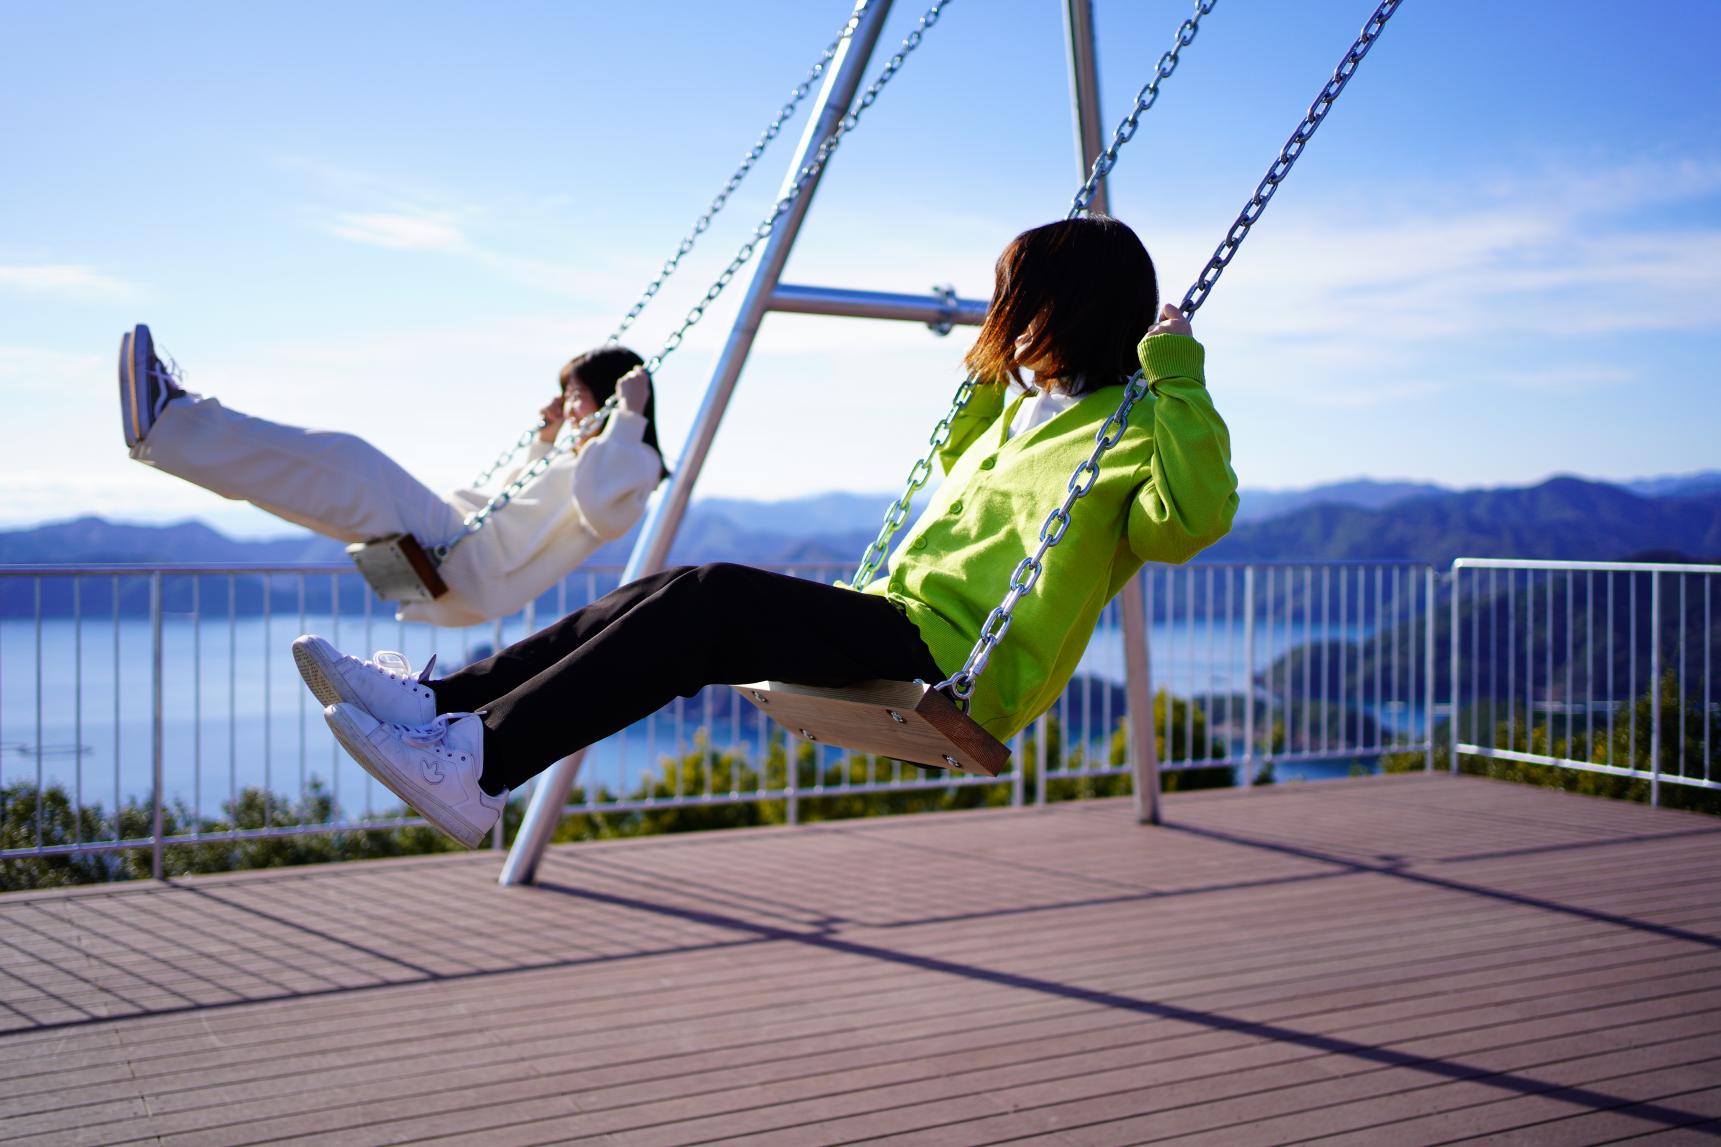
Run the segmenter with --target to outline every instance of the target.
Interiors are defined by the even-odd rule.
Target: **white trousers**
[[[449,539],[459,530],[464,515],[443,495],[431,490],[375,447],[355,435],[289,427],[227,409],[217,399],[188,396],[169,402],[132,457],[228,498],[247,501],[286,520],[348,544],[404,531],[429,546]]]

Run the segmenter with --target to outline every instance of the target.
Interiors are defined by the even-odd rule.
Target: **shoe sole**
[[[420,789],[407,778],[398,775],[390,762],[378,756],[368,737],[345,714],[325,712],[325,719],[339,743],[370,775],[406,804],[442,831],[471,850],[479,847],[490,833],[490,829],[478,829],[461,819],[451,816],[438,817],[428,810],[438,802],[430,792]]]
[[[295,642],[292,648],[293,659],[300,674],[313,696],[325,707],[341,703],[357,704],[364,708],[359,698],[348,694],[337,685],[339,678],[329,671],[317,646]]]
[[[122,429],[127,447],[132,448],[137,445],[140,436],[136,433],[137,409],[135,393],[135,360],[132,353],[134,336],[131,331],[122,336],[119,367],[119,381],[122,412]]]
[[[120,372],[123,429],[128,448],[135,448],[145,437],[150,427],[146,422],[146,418],[153,423],[153,413],[142,388],[147,381],[139,367],[140,359],[152,353],[152,341],[147,326],[141,324],[122,337]]]

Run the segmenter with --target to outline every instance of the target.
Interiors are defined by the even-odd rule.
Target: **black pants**
[[[491,793],[520,785],[562,757],[641,720],[678,696],[691,697],[706,685],[774,679],[834,687],[872,678],[938,681],[944,677],[913,624],[884,598],[739,565],[712,564],[674,569],[630,583],[489,658],[433,683],[439,712],[481,712],[486,727],[483,787]]]

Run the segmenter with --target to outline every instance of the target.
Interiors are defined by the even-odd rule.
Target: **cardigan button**
[[[963,502],[959,499],[951,503],[948,512],[952,515],[960,514],[963,509]]]
[[[987,457],[980,462],[980,469],[989,470],[994,468],[996,464],[996,457]]]
[[[915,539],[911,544],[910,549],[917,551],[922,550],[926,548],[927,542],[926,538],[923,536]]]

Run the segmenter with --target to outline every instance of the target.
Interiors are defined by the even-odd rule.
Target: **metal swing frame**
[[[765,315],[774,311],[917,322],[939,329],[957,325],[977,326],[983,321],[988,302],[956,298],[952,292],[915,295],[786,284],[780,278],[823,173],[817,171],[765,242],[748,275],[745,295],[712,375],[675,471],[648,512],[644,527],[621,577],[624,584],[663,569],[707,456]],[[1132,580],[1121,594],[1131,759],[1134,765],[1137,820],[1143,824],[1160,822],[1158,764],[1152,723],[1146,613],[1139,580]],[[787,192],[821,143],[835,129],[854,100],[892,7],[892,0],[856,0],[854,30],[832,62],[787,171],[781,193]],[[1103,150],[1092,0],[1062,0],[1078,173],[1085,179]],[[502,885],[529,884],[563,813],[585,753],[581,749],[537,777],[527,812],[499,879]],[[1101,214],[1108,210],[1104,175],[1098,179],[1090,207]],[[905,696],[901,702],[914,709],[916,701]],[[922,696],[945,699],[928,689]]]

